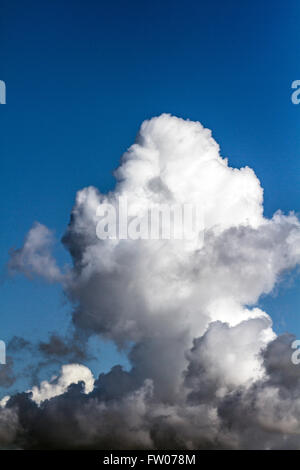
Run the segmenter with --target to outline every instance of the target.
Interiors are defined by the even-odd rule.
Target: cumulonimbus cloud
[[[17,395],[3,402],[0,411],[0,440],[3,444],[25,448],[238,448],[300,448],[300,389],[298,368],[291,361],[291,337],[274,335],[270,316],[255,306],[261,295],[270,293],[285,271],[293,269],[300,261],[300,224],[296,215],[277,212],[270,220],[263,216],[263,191],[255,174],[250,168],[234,169],[222,157],[210,131],[200,124],[164,114],[143,123],[135,142],[124,155],[115,174],[117,181],[114,191],[104,195],[92,186],[78,192],[68,228],[62,242],[73,257],[73,266],[62,274],[49,250],[49,233],[46,227],[36,225],[27,236],[24,246],[12,254],[10,267],[28,275],[36,274],[61,283],[73,307],[73,325],[86,335],[96,334],[112,340],[120,347],[132,345],[129,356],[133,368],[128,372],[117,366],[97,379],[92,390],[84,389],[81,382],[86,383],[87,377],[77,364],[68,366],[79,372],[74,381],[65,381],[65,368],[55,384],[44,384],[39,390],[57,390],[38,402],[32,391]],[[204,244],[200,238],[190,243],[185,240],[101,240],[96,236],[97,210],[100,204],[117,205],[118,197],[126,197],[130,216],[141,216],[156,203],[200,204],[203,209]]]

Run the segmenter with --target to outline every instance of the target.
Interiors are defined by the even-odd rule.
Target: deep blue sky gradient
[[[300,77],[300,0],[210,0],[117,1],[0,0],[0,78],[7,84],[7,104],[0,107],[1,133],[0,192],[1,231],[0,238],[0,261],[3,271],[11,246],[19,247],[34,221],[38,221],[55,230],[58,242],[65,231],[77,189],[93,184],[104,192],[114,185],[112,172],[117,166],[121,155],[133,141],[142,120],[164,112],[199,121],[211,129],[221,148],[222,156],[229,158],[230,165],[239,167],[247,165],[254,169],[265,190],[265,214],[270,217],[276,209],[300,211],[300,107],[291,103],[291,82]],[[1,311],[0,338],[8,341],[14,334],[35,340],[46,339],[49,331],[67,329],[71,313],[59,288],[17,277],[1,283]],[[300,338],[300,281],[294,276],[273,294],[259,303],[273,316],[276,331],[292,331]],[[123,359],[114,347],[105,345],[98,363],[90,364],[96,373]],[[69,260],[68,255],[58,243],[56,254],[62,264]]]

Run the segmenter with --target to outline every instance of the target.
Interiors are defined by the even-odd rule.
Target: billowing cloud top
[[[133,343],[130,353],[132,371],[126,372],[117,366],[107,374],[102,374],[93,386],[93,377],[78,365],[64,366],[61,377],[29,392],[3,400],[0,412],[0,440],[3,444],[28,448],[113,448],[299,448],[300,390],[298,369],[291,361],[291,336],[275,337],[270,316],[254,306],[262,294],[271,292],[283,272],[296,266],[300,260],[300,224],[295,214],[284,215],[278,211],[271,220],[263,217],[263,192],[258,179],[251,168],[234,169],[219,155],[219,147],[208,130],[200,124],[164,114],[143,123],[135,142],[124,155],[115,175],[117,180],[115,190],[104,195],[92,186],[78,192],[70,223],[62,241],[73,257],[73,266],[62,273],[50,253],[51,234],[46,227],[36,224],[29,233],[22,248],[12,253],[10,268],[31,275],[44,276],[46,280],[60,282],[73,305],[73,322],[77,330],[89,335],[98,334],[115,341],[120,347]],[[156,204],[186,204],[201,205],[203,216],[202,234],[194,240],[163,240],[99,239],[96,234],[98,207],[107,203],[117,206],[120,197],[127,198],[129,216],[142,216]],[[59,433],[52,433],[58,419],[61,424]],[[85,383],[84,394],[81,382]]]

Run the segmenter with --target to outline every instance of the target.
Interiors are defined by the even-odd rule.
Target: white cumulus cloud
[[[73,308],[73,322],[78,331],[111,339],[119,346],[133,344],[129,356],[132,366],[129,373],[116,366],[107,374],[101,374],[94,387],[91,373],[81,365],[64,366],[61,377],[52,382],[44,382],[23,399],[17,396],[4,403],[1,413],[8,409],[27,422],[27,432],[19,430],[26,448],[36,447],[125,448],[299,448],[300,388],[297,370],[290,360],[292,336],[275,336],[270,316],[255,306],[261,295],[270,293],[286,271],[293,269],[300,261],[300,223],[295,215],[278,212],[270,219],[263,216],[263,190],[253,170],[247,167],[239,169],[230,167],[208,129],[200,124],[165,114],[143,122],[135,142],[124,155],[115,175],[117,180],[115,190],[103,195],[94,186],[78,191],[68,228],[62,241],[74,260],[66,275],[61,273],[50,253],[48,229],[36,225],[29,233],[23,247],[12,254],[11,267],[61,282]],[[203,210],[203,233],[191,244],[184,240],[100,240],[96,234],[98,206],[107,203],[117,206],[119,197],[127,197],[129,216],[143,216],[154,204],[200,204]],[[61,422],[60,441],[51,431],[58,416]],[[85,382],[85,394],[69,385]],[[40,405],[36,415],[26,413],[33,404]],[[35,419],[39,421],[39,435],[36,430]],[[19,439],[12,435],[11,441],[15,443]]]

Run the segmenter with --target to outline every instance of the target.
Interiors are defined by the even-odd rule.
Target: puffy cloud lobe
[[[68,374],[65,368],[56,382],[46,382],[29,394],[18,395],[2,405],[1,413],[7,410],[17,417],[17,433],[10,441],[26,448],[46,447],[75,448],[288,448],[299,447],[299,395],[298,370],[290,360],[291,352],[288,337],[275,337],[270,316],[254,306],[262,294],[270,293],[285,271],[294,268],[300,261],[300,222],[293,213],[287,215],[277,212],[271,220],[263,217],[263,191],[253,171],[248,168],[234,169],[219,155],[219,147],[208,130],[199,123],[163,115],[143,123],[135,142],[124,155],[116,173],[117,183],[114,191],[104,195],[92,187],[79,190],[63,242],[73,257],[73,269],[62,275],[49,252],[49,235],[46,228],[35,226],[26,238],[23,248],[12,253],[11,266],[24,272],[42,275],[49,280],[59,280],[74,307],[73,320],[75,327],[86,335],[98,334],[113,340],[121,347],[134,343],[130,353],[132,368],[128,373],[117,366],[107,374],[101,374],[93,389],[83,391],[81,382],[93,383],[87,370]],[[99,240],[96,235],[98,205],[109,203],[116,207],[120,196],[127,198],[129,216],[143,215],[153,206],[163,203],[202,205],[204,220],[204,245],[200,236],[192,244],[184,240]]]
[[[50,382],[43,381],[39,387],[34,386],[30,392],[32,400],[36,403],[39,404],[56,396],[61,395],[68,390],[69,385],[76,384],[82,382],[85,384],[84,389],[85,393],[89,393],[93,390],[94,384],[94,379],[92,374],[90,370],[86,367],[82,365],[76,364],[63,365],[60,377],[53,376]]]
[[[189,363],[186,375],[186,386],[192,390],[188,398],[193,402],[212,402],[214,398],[222,397],[242,386],[246,388],[264,376],[263,361],[260,354],[274,335],[271,329],[271,323],[267,316],[244,321],[233,327],[220,322],[213,322],[203,336],[194,340],[194,345],[188,355]]]

